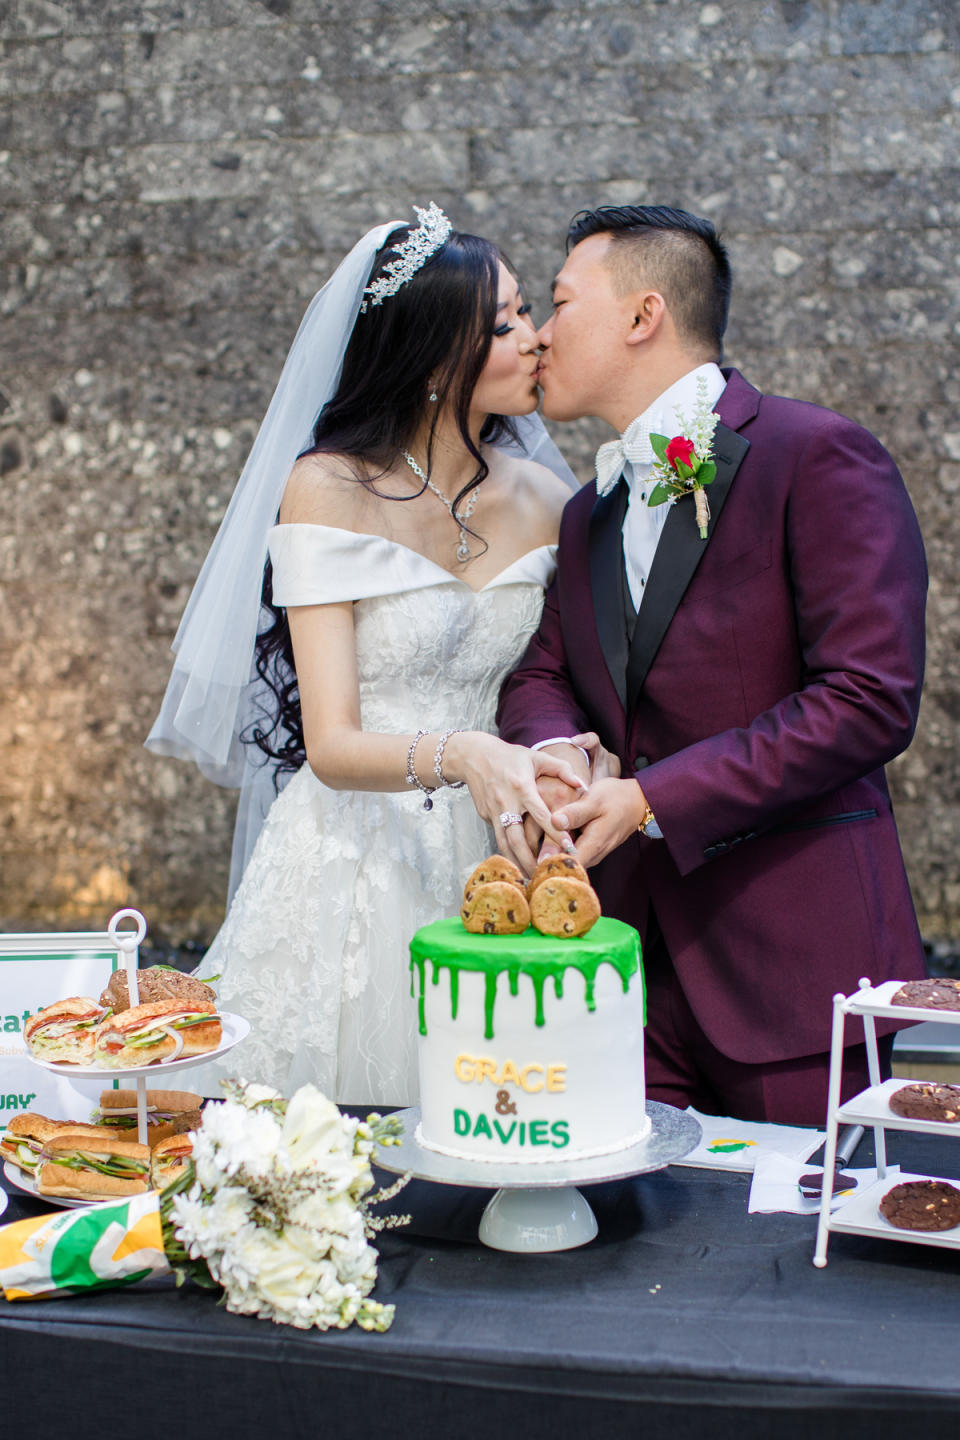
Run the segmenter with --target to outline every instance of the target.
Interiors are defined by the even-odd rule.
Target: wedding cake
[[[643,1037],[645,997],[639,937],[632,926],[601,916],[584,935],[567,939],[529,928],[518,934],[469,933],[460,918],[445,919],[418,930],[411,943],[412,992],[418,1006],[421,1119],[416,1138],[424,1147],[474,1161],[538,1163],[583,1158],[629,1148],[651,1130],[645,1107]]]

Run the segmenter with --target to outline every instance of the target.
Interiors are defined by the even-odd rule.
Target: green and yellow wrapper
[[[164,1251],[158,1193],[152,1192],[128,1198],[18,1221],[0,1228],[0,1284],[8,1301],[78,1293],[133,1284],[172,1272]]]

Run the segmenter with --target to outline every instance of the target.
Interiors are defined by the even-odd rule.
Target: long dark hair
[[[449,404],[464,446],[476,461],[476,471],[454,499],[454,509],[488,476],[487,466],[469,431],[470,400],[489,354],[497,313],[500,253],[490,241],[454,231],[440,249],[397,292],[359,314],[347,346],[337,390],[320,413],[307,454],[337,454],[353,458],[355,480],[380,496],[376,481],[394,465],[402,449],[409,446],[426,416],[432,416],[427,449],[427,474],[431,465],[436,417]],[[274,702],[241,736],[274,762],[276,776],[300,768],[306,758],[298,685],[286,611],[273,603],[271,564],[268,557],[263,576],[261,618],[255,651],[256,673],[265,684]],[[403,226],[391,232],[375,260],[367,283],[377,277],[415,227]],[[480,436],[482,442],[517,436],[509,418],[489,415]]]

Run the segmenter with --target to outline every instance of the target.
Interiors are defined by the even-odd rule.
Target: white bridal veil
[[[161,708],[145,745],[155,753],[194,761],[205,776],[223,786],[242,788],[232,859],[230,893],[235,889],[275,792],[273,766],[254,745],[246,744],[239,737],[263,710],[259,698],[265,691],[254,670],[254,651],[261,605],[261,582],[267,554],[267,534],[275,522],[286,482],[296,458],[309,447],[319,413],[335,392],[344,355],[375,255],[391,232],[406,222],[392,221],[372,229],[360,239],[308,307],[288,355],[276,389],[218,531],[191,594],[172,645],[175,660]],[[539,419],[535,414],[518,420],[522,453],[553,470],[575,490],[577,482]]]

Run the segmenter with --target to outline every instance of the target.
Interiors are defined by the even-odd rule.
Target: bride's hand
[[[570,836],[553,825],[549,808],[538,792],[537,780],[545,776],[556,777],[581,793],[585,785],[568,763],[542,751],[531,751],[522,746],[509,744],[483,732],[462,732],[450,737],[444,752],[444,775],[451,781],[464,780],[468,786],[477,811],[493,827],[500,852],[517,863],[526,874],[531,874],[537,859],[528,842],[523,823],[501,824],[501,815],[529,817],[540,830],[564,850],[573,849]]]

